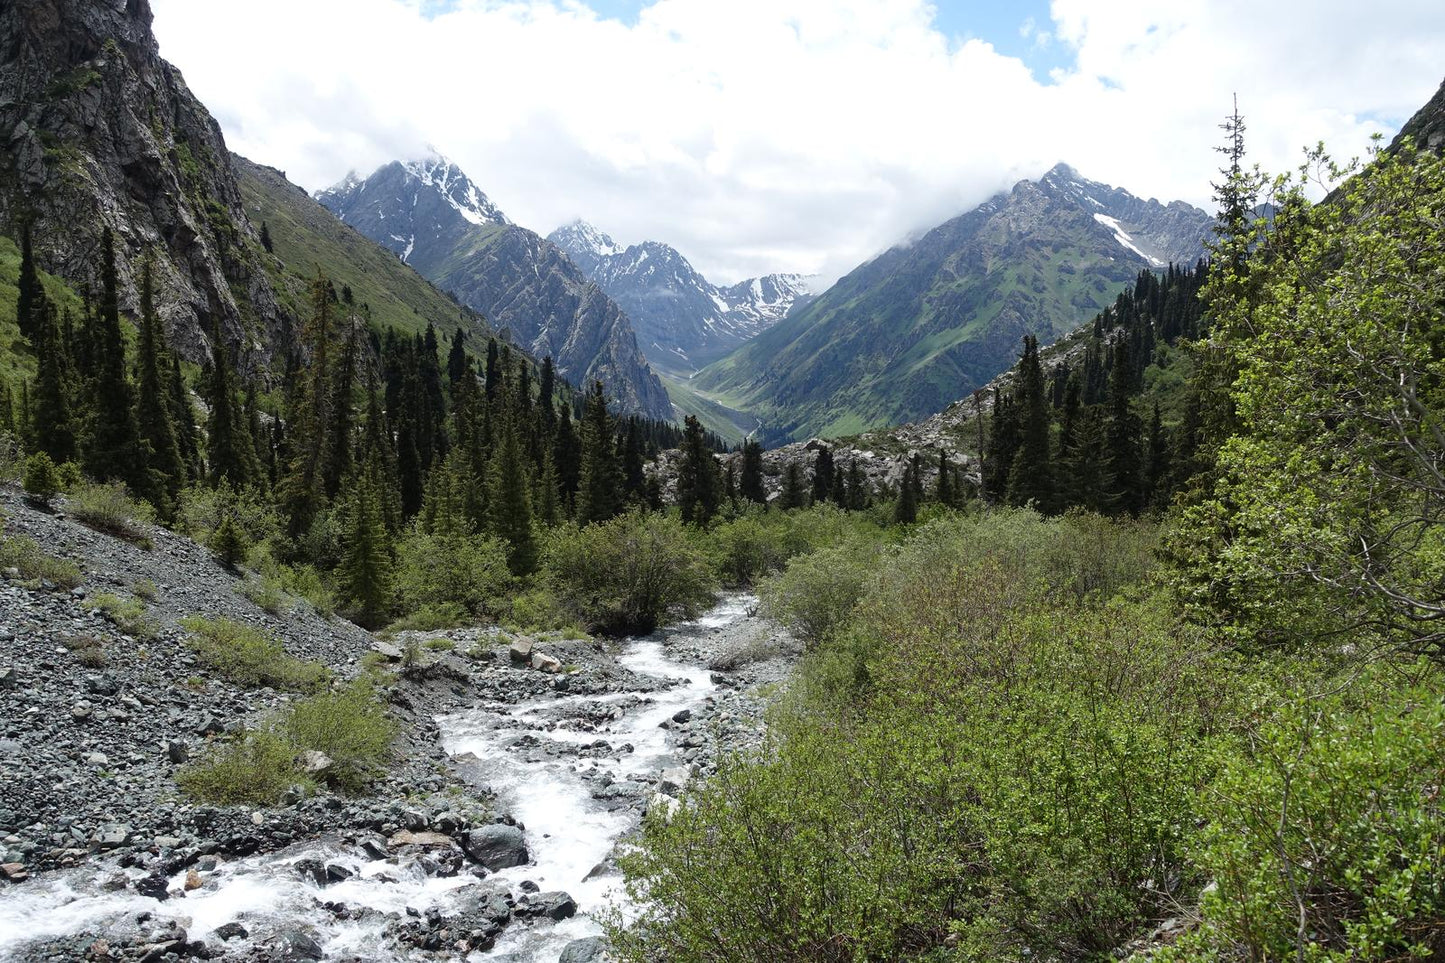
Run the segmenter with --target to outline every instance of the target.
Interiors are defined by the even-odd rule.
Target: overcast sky
[[[1434,0],[1192,0],[1066,0],[986,3],[969,0],[511,0],[152,0],[159,46],[220,121],[232,150],[287,171],[292,180],[311,190],[434,146],[456,161],[514,221],[543,233],[581,216],[626,243],[655,238],[673,244],[717,283],[774,271],[817,273],[829,281],[906,236],[967,210],[1001,188],[1066,160],[1086,176],[1163,200],[1182,199],[1212,210],[1209,183],[1219,165],[1217,127],[1237,91],[1252,158],[1273,171],[1295,165],[1303,147],[1323,140],[1337,157],[1361,154],[1375,131],[1392,135],[1445,76],[1445,4]]]

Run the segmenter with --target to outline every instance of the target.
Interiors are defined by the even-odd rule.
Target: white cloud
[[[631,26],[598,17],[581,3],[403,0],[152,0],[161,47],[220,121],[234,150],[283,169],[311,190],[433,143],[453,157],[512,219],[541,232],[582,215],[624,241],[668,240],[719,282],[779,269],[839,275],[906,234],[938,223],[1013,182],[1066,159],[1086,175],[1142,194],[1208,206],[1221,120],[1237,91],[1253,158],[1274,170],[1294,165],[1302,146],[1324,139],[1338,156],[1361,153],[1371,133],[1402,121],[1435,90],[1445,58],[1445,6],[1393,0],[1361,5],[1334,0],[1216,1],[1173,10],[1142,1],[1053,0],[1050,23],[1034,22],[1031,35],[1074,52],[1074,65],[1045,82],[983,40],[951,42],[934,25],[934,7],[919,0],[655,0]]]

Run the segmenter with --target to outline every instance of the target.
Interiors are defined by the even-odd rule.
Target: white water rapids
[[[173,919],[186,928],[190,940],[207,939],[222,925],[238,921],[254,932],[275,932],[300,925],[312,931],[328,959],[405,960],[408,954],[383,937],[390,915],[438,907],[446,916],[449,903],[463,887],[504,885],[515,893],[523,881],[534,881],[542,891],[569,892],[580,908],[577,915],[563,922],[510,923],[490,952],[469,954],[469,961],[553,961],[570,941],[602,932],[591,914],[612,904],[628,913],[619,878],[608,861],[619,838],[638,822],[633,808],[609,808],[593,798],[589,769],[609,770],[617,782],[655,774],[682,761],[670,730],[660,725],[681,710],[699,707],[713,690],[707,669],[670,660],[657,637],[624,640],[617,662],[639,675],[674,681],[672,687],[642,694],[626,691],[594,696],[558,693],[519,704],[483,704],[438,719],[445,749],[454,756],[471,753],[469,762],[497,796],[496,807],[524,824],[531,862],[479,880],[466,873],[450,878],[428,878],[417,865],[367,859],[355,849],[313,840],[279,852],[223,862],[205,877],[205,885],[181,898],[159,901],[115,885],[118,875],[143,876],[100,861],[80,869],[48,873],[0,891],[0,960],[24,958],[24,946],[34,941],[74,935],[134,934],[138,914],[151,913],[149,927]],[[730,595],[703,617],[669,631],[694,632],[727,626],[748,618],[751,596]],[[292,867],[307,858],[342,864],[356,875],[320,889]],[[600,758],[545,752],[547,741],[585,746],[604,739],[615,751]],[[361,919],[337,919],[321,902],[380,910]],[[224,944],[213,938],[210,944],[244,955],[251,941],[232,940]],[[595,724],[599,705],[619,717]],[[527,735],[537,743],[529,749],[512,746]],[[182,871],[171,882],[178,889],[186,878]]]

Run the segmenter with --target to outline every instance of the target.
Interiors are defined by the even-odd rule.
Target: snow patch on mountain
[[[1096,212],[1092,215],[1096,221],[1110,229],[1119,243],[1128,250],[1144,258],[1156,267],[1164,267],[1165,263],[1160,259],[1142,250],[1134,243],[1132,238],[1122,227],[1117,219],[1101,213]]]

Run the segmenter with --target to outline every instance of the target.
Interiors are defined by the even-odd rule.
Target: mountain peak
[[[475,185],[458,165],[429,145],[426,155],[401,164],[408,174],[426,186],[434,188],[458,214],[473,225],[480,226],[486,224],[510,225],[510,220]]]
[[[576,261],[579,255],[589,255],[593,258],[608,257],[623,252],[623,247],[619,245],[607,234],[585,220],[580,218],[555,230],[548,238]]]

